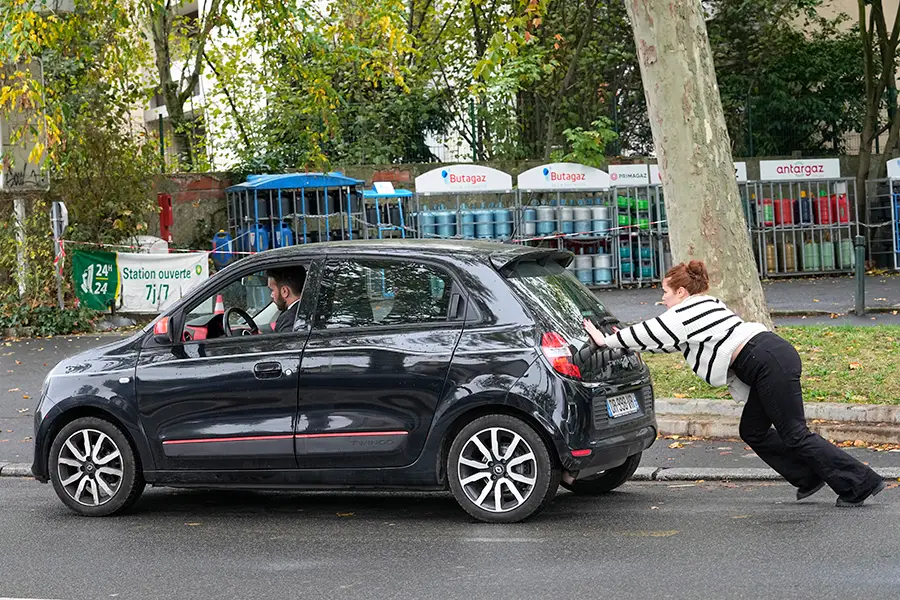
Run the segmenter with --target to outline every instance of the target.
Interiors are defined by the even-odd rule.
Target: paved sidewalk
[[[800,314],[846,315],[855,309],[856,282],[852,276],[837,277],[799,278],[766,280],[762,283],[768,306],[774,318]],[[664,311],[664,306],[655,304],[661,300],[662,290],[660,284],[653,287],[601,290],[595,292],[599,299],[621,320],[631,323],[657,316]],[[866,306],[868,310],[890,312],[894,309],[900,310],[900,273],[866,277]]]

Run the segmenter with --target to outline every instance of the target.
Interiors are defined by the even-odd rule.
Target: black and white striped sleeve
[[[687,335],[680,318],[672,308],[661,316],[641,322],[605,337],[605,342],[609,348],[626,348],[636,351],[658,353],[668,353],[677,350],[679,345],[686,341]]]

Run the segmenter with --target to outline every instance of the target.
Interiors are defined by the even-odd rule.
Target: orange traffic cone
[[[224,314],[225,311],[224,306],[224,302],[222,294],[217,294],[216,301],[214,309],[214,314]]]

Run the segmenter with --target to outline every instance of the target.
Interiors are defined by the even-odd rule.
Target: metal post
[[[58,303],[60,310],[64,310],[64,303],[62,287],[62,276],[61,272],[62,268],[62,245],[61,241],[68,223],[68,213],[64,203],[60,201],[54,201],[51,206],[51,225],[53,233],[55,258],[54,265],[55,274],[57,282],[57,293]]]
[[[472,130],[472,158],[473,162],[477,162],[477,148],[478,144],[477,137],[477,127],[476,123],[475,112],[474,99],[470,98],[469,108],[470,112],[470,118]]]
[[[856,294],[856,306],[855,311],[856,315],[861,316],[865,314],[865,243],[866,245],[865,237],[858,234],[855,238],[856,263],[855,265],[857,289]]]
[[[158,117],[159,145],[160,149],[161,167],[161,173],[165,173],[165,167],[166,163],[165,156],[165,146],[164,133],[163,118],[161,114]]]
[[[14,206],[16,225],[17,270],[17,279],[20,298],[24,298],[26,293],[26,286],[25,284],[27,269],[25,248],[26,240],[26,215],[25,202],[23,198],[14,198]]]

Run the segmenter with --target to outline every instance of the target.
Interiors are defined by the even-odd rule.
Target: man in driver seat
[[[291,332],[297,317],[300,299],[305,280],[305,270],[301,267],[281,267],[267,270],[268,286],[271,291],[271,297],[277,308],[282,311],[276,322],[275,333]]]

